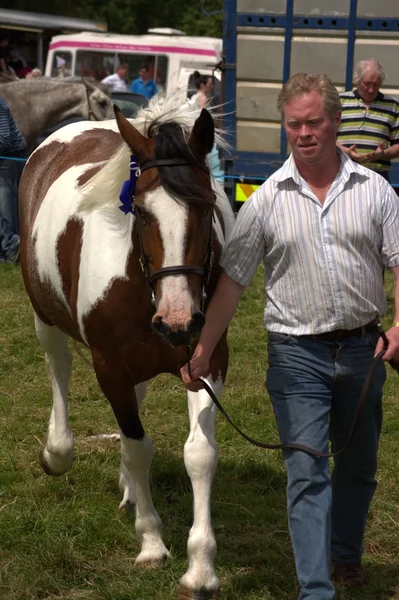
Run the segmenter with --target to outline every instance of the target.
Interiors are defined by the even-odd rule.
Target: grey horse
[[[29,149],[33,148],[36,141],[45,131],[66,119],[73,117],[80,116],[88,120],[102,120],[114,118],[111,98],[97,86],[87,80],[71,81],[61,81],[44,78],[42,79],[23,79],[6,83],[0,83],[0,94],[8,104],[14,119],[25,138]]]

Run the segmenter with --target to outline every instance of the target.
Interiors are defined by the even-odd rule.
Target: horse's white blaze
[[[188,208],[167,195],[161,187],[146,196],[145,207],[157,218],[163,249],[163,260],[162,267],[185,265],[185,253],[188,217]],[[172,327],[184,326],[191,317],[193,309],[193,301],[187,283],[187,277],[180,275],[162,277],[161,282],[161,296],[158,306],[157,313]]]
[[[181,585],[193,589],[200,589],[205,585],[207,589],[218,590],[220,583],[215,573],[213,564],[216,553],[216,543],[211,523],[211,488],[218,461],[218,450],[214,435],[216,407],[205,389],[198,392],[188,392],[188,403],[190,423],[190,433],[184,447],[184,459],[187,472],[191,480],[194,498],[194,517],[188,540],[187,549],[189,561],[189,568],[180,581]],[[210,375],[206,379],[216,396],[220,397],[223,387],[223,381],[220,373],[215,382]]]
[[[137,498],[135,527],[141,546],[141,550],[135,562],[137,564],[155,564],[161,562],[170,555],[162,540],[161,533],[161,522],[159,516],[154,507],[151,496],[149,484],[149,470],[151,465],[153,454],[153,445],[151,439],[145,434],[143,440],[137,440],[129,439],[121,431],[121,451],[123,463],[130,474],[134,483],[135,493]]]

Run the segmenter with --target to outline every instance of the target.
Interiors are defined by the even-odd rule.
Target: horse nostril
[[[152,326],[154,330],[155,331],[162,336],[167,337],[170,335],[171,331],[170,327],[163,321],[162,317],[158,315],[159,316],[154,316],[153,320],[152,321]]]
[[[187,330],[191,337],[192,336],[199,335],[205,323],[205,318],[204,314],[200,311],[197,312],[192,314],[192,317],[187,326]]]

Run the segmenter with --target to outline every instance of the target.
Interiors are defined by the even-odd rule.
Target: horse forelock
[[[156,158],[165,158],[180,157],[190,164],[198,166],[198,163],[192,154],[187,144],[190,133],[201,111],[197,106],[177,102],[177,96],[171,95],[164,99],[152,98],[147,107],[140,109],[135,119],[129,120],[140,133],[155,140],[156,144]],[[120,206],[119,195],[123,182],[130,177],[129,167],[131,152],[128,146],[124,144],[108,161],[104,161],[99,172],[93,175],[80,189],[82,199],[79,205],[79,211],[90,211],[111,205]],[[204,183],[198,183],[194,191],[193,186],[193,179],[186,167],[178,167],[166,168],[159,168],[160,182],[166,189],[168,194],[179,200],[194,203],[202,198],[201,187]],[[169,136],[161,134],[169,130],[177,135],[173,142]],[[216,139],[223,138],[216,133]]]

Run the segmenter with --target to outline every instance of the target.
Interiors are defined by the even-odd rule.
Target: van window
[[[75,74],[80,76],[91,77],[97,80],[101,80],[108,75],[114,73],[118,65],[126,62],[129,66],[129,73],[128,78],[129,84],[138,77],[138,73],[141,65],[146,64],[149,66],[149,74],[151,78],[155,80],[160,92],[165,91],[166,86],[168,62],[167,56],[150,54],[128,54],[117,52],[103,52],[92,50],[78,50],[77,53]]]
[[[116,52],[103,52],[83,50],[77,50],[76,69],[76,75],[87,77],[91,77],[97,80],[101,80],[107,76],[114,73],[119,63]]]
[[[149,75],[156,83],[158,87],[158,91],[161,92],[165,91],[166,86],[168,62],[168,57],[163,55],[143,54],[126,54],[118,53],[119,62],[129,64],[129,81],[131,82],[139,76],[139,70],[142,65],[146,64],[149,68]]]
[[[56,51],[53,56],[51,75],[53,77],[66,77],[72,74],[71,70],[72,66],[72,56],[71,52],[65,51]]]

